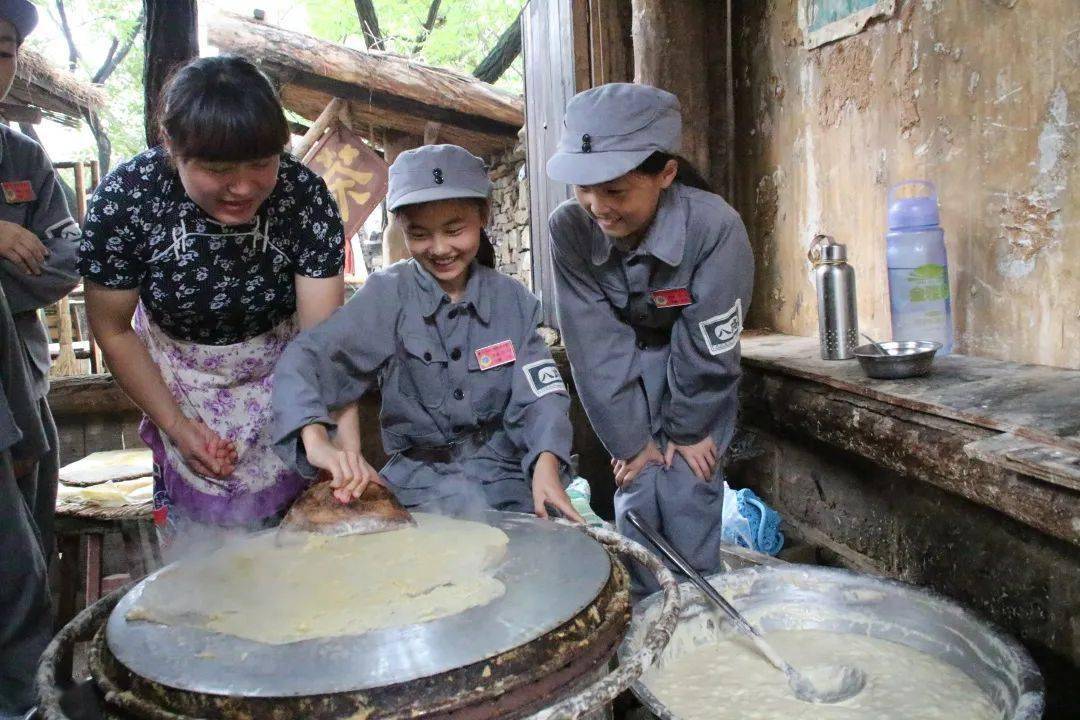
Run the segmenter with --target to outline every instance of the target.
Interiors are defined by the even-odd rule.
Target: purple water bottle
[[[941,343],[939,355],[952,352],[953,334],[946,248],[940,218],[936,189],[933,183],[925,180],[909,180],[894,185],[888,192],[887,262],[892,323],[892,340],[929,340]],[[897,189],[913,185],[928,189],[930,194],[912,197],[897,197]]]

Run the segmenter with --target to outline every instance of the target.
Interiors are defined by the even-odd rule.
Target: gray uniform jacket
[[[22,433],[17,425],[9,407],[6,395],[0,393],[0,452],[6,451],[22,439]]]
[[[18,331],[6,299],[4,287],[0,284],[0,401],[0,450],[10,449],[15,459],[24,461],[37,459],[50,449],[40,414],[40,399],[33,391],[27,359],[19,338]]]
[[[33,197],[8,199],[7,192],[0,196],[0,220],[20,225],[36,235],[49,250],[41,275],[29,275],[5,259],[0,259],[0,280],[7,298],[27,358],[36,397],[44,397],[48,389],[47,375],[50,363],[47,331],[35,312],[60,300],[78,284],[80,277],[76,268],[77,252],[81,233],[70,212],[53,166],[43,149],[33,140],[10,128],[0,126],[0,183],[4,184],[5,191],[18,189],[17,184],[28,181]]]
[[[617,249],[575,199],[561,204],[549,218],[559,321],[578,392],[594,429],[612,457],[628,460],[659,434],[685,445],[711,435],[722,453],[731,439],[737,412],[737,383],[740,373],[739,337],[753,286],[753,258],[744,225],[738,215],[720,196],[676,183],[662,193],[657,214],[643,241],[630,253]]]
[[[393,456],[381,472],[406,505],[418,505],[439,492],[438,480],[417,461],[397,454],[412,448],[446,445],[483,428],[491,428],[491,436],[472,460],[476,467],[444,470],[491,480],[499,476],[517,487],[485,488],[488,505],[498,506],[527,497],[532,468],[540,452],[550,451],[568,466],[572,434],[568,414],[570,397],[537,327],[541,319],[539,302],[519,282],[474,262],[462,301],[453,303],[436,282],[415,260],[406,260],[371,275],[348,303],[320,325],[305,332],[291,343],[276,367],[274,394],[275,421],[274,434],[280,456],[310,478],[315,474],[304,455],[298,432],[312,422],[334,427],[328,412],[356,400],[376,385],[381,391],[380,421],[385,452]],[[510,340],[517,359],[485,370],[477,351]]]

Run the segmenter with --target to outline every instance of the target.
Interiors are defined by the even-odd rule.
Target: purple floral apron
[[[291,320],[263,334],[235,344],[217,346],[181,341],[169,336],[151,321],[140,303],[135,316],[135,328],[161,372],[163,379],[184,414],[205,424],[220,437],[233,441],[238,457],[235,472],[226,478],[205,477],[195,472],[185,462],[170,438],[146,417],[142,422],[139,434],[152,450],[155,468],[155,523],[162,529],[171,512],[196,522],[223,526],[253,525],[281,513],[307,485],[306,480],[288,468],[273,451],[271,438],[273,369],[296,330]]]

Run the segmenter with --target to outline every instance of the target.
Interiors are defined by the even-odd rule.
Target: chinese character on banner
[[[346,239],[351,239],[360,229],[366,219],[385,197],[388,179],[388,167],[384,160],[357,135],[341,125],[335,125],[312,148],[304,158],[304,162],[324,180],[338,205],[344,226]],[[346,242],[347,270],[351,264],[351,244]]]

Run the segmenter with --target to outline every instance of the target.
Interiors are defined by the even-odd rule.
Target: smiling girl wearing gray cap
[[[406,507],[454,513],[490,508],[547,515],[546,504],[579,521],[562,486],[571,446],[568,392],[538,330],[540,304],[519,282],[476,260],[488,242],[484,232],[492,187],[482,160],[454,145],[435,145],[403,152],[390,168],[387,207],[402,224],[411,258],[372,274],[352,299],[326,322],[300,336],[288,349],[276,369],[274,396],[276,441],[281,456],[311,478],[319,467],[331,474],[338,500],[359,496],[370,481],[384,483]],[[332,439],[332,411],[354,401],[376,386],[381,392],[381,425],[384,450],[392,457],[377,475],[355,448],[344,447]]]
[[[752,291],[753,259],[743,223],[733,209],[713,192],[678,154],[681,136],[681,111],[676,96],[658,89],[634,84],[609,84],[577,94],[568,104],[558,151],[547,163],[549,177],[573,185],[575,197],[558,207],[549,218],[559,322],[578,391],[594,429],[611,455],[618,489],[615,497],[616,523],[622,533],[640,540],[625,518],[630,509],[639,512],[703,573],[719,570],[724,486],[718,463],[732,436],[736,419],[740,332]],[[654,587],[637,572],[638,590]]]

